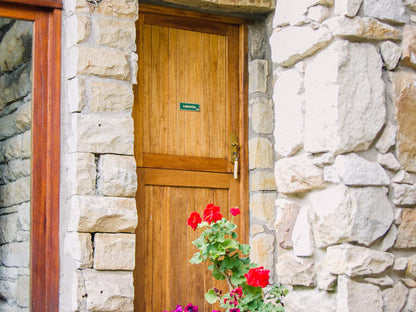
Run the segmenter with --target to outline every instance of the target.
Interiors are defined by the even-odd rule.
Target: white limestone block
[[[312,206],[312,213],[311,218],[315,241],[318,247],[323,247],[342,242],[358,242],[365,245],[369,245],[387,232],[393,221],[393,208],[387,197],[387,192],[386,188],[378,187],[368,187],[360,188],[338,185],[338,186],[314,193],[309,196]]]
[[[324,267],[330,272],[334,274],[345,274],[351,277],[382,273],[388,268],[392,266],[395,258],[394,254],[374,250],[367,248],[346,244],[345,244],[328,247],[324,262]]]
[[[359,283],[352,280],[342,275],[338,276],[337,304],[337,308],[336,312],[383,312],[383,304],[382,297],[380,289],[376,286],[371,284]]]
[[[335,3],[335,13],[338,15],[342,15],[350,17],[352,17],[356,16],[361,5],[362,1],[363,0],[336,0]]]
[[[385,66],[386,64],[387,69],[392,70],[396,68],[402,55],[402,49],[396,44],[390,41],[384,41],[379,45],[381,55],[383,59]]]
[[[336,171],[344,184],[349,185],[390,185],[390,180],[383,168],[377,163],[368,161],[354,153],[349,154],[337,156],[334,165]]]
[[[379,152],[384,153],[386,153],[390,148],[390,147],[394,145],[396,141],[396,135],[397,129],[392,123],[388,121],[382,133],[375,146]]]
[[[385,90],[384,83],[381,77],[382,71],[382,64],[381,59],[375,47],[367,43],[353,43],[345,41],[336,41],[316,56],[312,62],[308,64],[305,74],[305,89],[306,93],[304,143],[306,150],[311,153],[326,152],[341,153],[351,151],[364,150],[368,148],[384,124],[386,111],[385,106]]]
[[[275,135],[275,148],[277,152],[283,156],[291,156],[300,150],[303,144],[303,137],[304,119],[303,112],[304,108],[303,83],[303,77],[296,69],[290,69],[280,74],[276,82],[273,96],[273,100],[275,104],[275,123],[276,123],[274,135]]]
[[[374,17],[381,20],[395,24],[404,24],[409,22],[409,17],[406,12],[406,8],[401,0],[363,0],[362,7],[362,14],[366,16]]]
[[[307,207],[302,207],[297,217],[296,222],[293,229],[292,236],[293,247],[293,251],[296,256],[305,257],[312,256],[314,253],[314,243],[312,234],[312,230],[309,222],[308,215],[308,211]]]
[[[316,30],[309,27],[304,27],[295,26],[291,27],[287,27],[281,30],[273,32],[270,38],[270,43],[272,50],[272,59],[273,63],[283,65],[281,66],[289,67],[293,65],[297,62],[313,54],[324,47],[328,45],[332,38],[332,36],[328,29],[323,27]]]

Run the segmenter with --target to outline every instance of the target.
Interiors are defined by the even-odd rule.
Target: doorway
[[[135,311],[154,311],[173,310],[177,304],[185,305],[191,302],[199,307],[200,311],[211,311],[212,307],[204,302],[204,293],[214,285],[210,272],[202,265],[192,265],[188,262],[197,249],[190,243],[199,236],[186,225],[190,212],[195,211],[201,212],[209,202],[219,205],[223,214],[227,217],[229,208],[237,206],[243,211],[237,222],[240,240],[244,242],[248,236],[247,124],[246,37],[245,20],[170,8],[165,8],[141,4],[138,23],[138,41],[139,61],[138,80],[133,114],[135,122],[135,150],[138,178],[137,206],[139,219],[137,230],[135,282]]]

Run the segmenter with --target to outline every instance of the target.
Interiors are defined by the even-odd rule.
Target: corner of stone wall
[[[137,223],[135,196],[137,185],[136,166],[133,154],[134,131],[132,115],[133,97],[132,87],[135,82],[137,64],[135,22],[138,16],[138,2],[133,0],[104,0],[96,6],[84,0],[64,0],[63,22],[62,107],[61,214],[61,247],[60,310],[65,311],[133,311],[134,290],[133,285],[133,271],[135,264],[135,230]]]
[[[252,196],[252,216],[265,222],[276,223],[275,248],[277,281],[288,286],[291,290],[286,298],[286,312],[304,311],[315,312],[349,312],[416,311],[416,239],[416,131],[416,104],[414,45],[416,38],[416,2],[412,0],[326,0],[306,1],[279,0],[273,19],[273,30],[270,36],[274,83],[272,96],[275,119],[273,138],[253,135],[250,152],[258,150],[260,139],[275,140],[274,175],[277,187],[277,199],[273,208],[259,209],[263,205],[254,205],[257,193]],[[249,167],[258,162],[252,154]]]

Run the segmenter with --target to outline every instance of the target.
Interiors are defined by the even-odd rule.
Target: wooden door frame
[[[0,17],[33,21],[33,35],[32,78],[32,145],[31,168],[31,211],[30,294],[30,308],[32,312],[59,312],[59,216],[60,156],[60,93],[61,49],[61,0],[18,0],[8,1],[0,0]]]
[[[194,24],[201,20],[211,22],[217,22],[236,25],[238,26],[239,38],[238,56],[239,62],[239,96],[238,100],[239,106],[239,119],[241,122],[238,135],[242,143],[240,147],[240,195],[239,193],[241,207],[240,208],[248,214],[249,210],[248,204],[249,202],[249,174],[248,170],[249,166],[248,159],[248,126],[249,124],[248,111],[248,35],[247,26],[251,21],[247,19],[236,17],[231,17],[200,12],[190,10],[189,8],[185,9],[180,9],[164,7],[140,3],[139,8],[139,17],[141,13],[170,15],[176,17],[182,17],[193,21]],[[135,138],[135,151],[137,164],[138,168],[143,166],[143,161],[142,152],[140,147],[142,138]],[[139,32],[143,27],[143,21],[139,18],[136,24],[137,40],[143,40],[143,34]],[[139,98],[139,84],[134,85],[134,92],[135,98]],[[143,58],[143,51],[139,51],[139,69]],[[248,237],[249,223],[249,219],[247,216],[245,227]],[[135,121],[135,133],[137,133],[141,125]],[[132,110],[140,110],[139,107],[134,106]]]

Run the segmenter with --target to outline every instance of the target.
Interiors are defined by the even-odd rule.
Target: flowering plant
[[[221,307],[228,312],[284,312],[284,307],[282,301],[282,297],[286,295],[287,290],[280,286],[275,286],[269,285],[270,271],[251,263],[248,256],[250,248],[249,245],[241,244],[237,241],[236,225],[224,218],[220,212],[220,207],[216,206],[212,204],[208,204],[204,210],[202,218],[198,212],[192,212],[188,219],[188,224],[194,231],[198,228],[203,229],[201,235],[192,243],[200,250],[195,253],[190,262],[194,264],[198,264],[205,261],[209,263],[208,269],[212,270],[212,276],[218,280],[226,280],[228,287],[228,292],[224,293],[220,290],[216,288],[210,289],[205,295],[205,299],[211,304],[218,301]],[[239,208],[230,208],[231,215],[236,216],[241,213]]]

